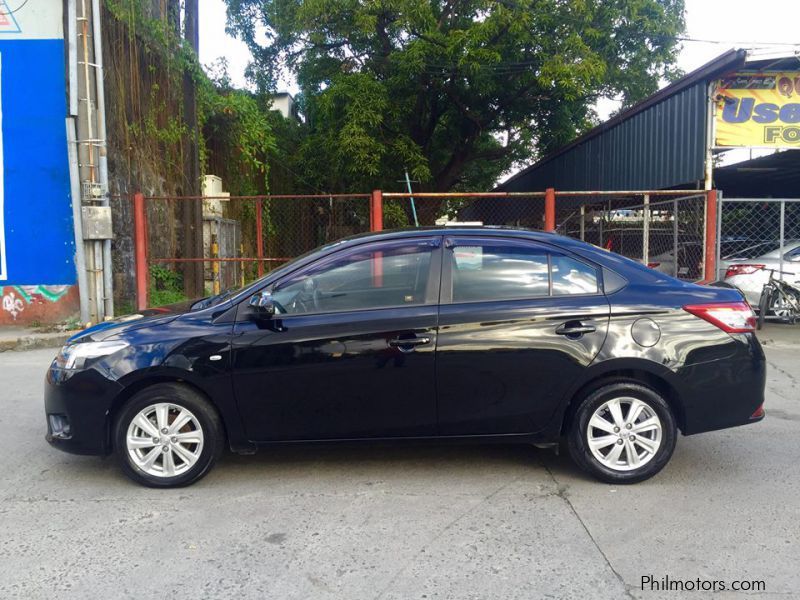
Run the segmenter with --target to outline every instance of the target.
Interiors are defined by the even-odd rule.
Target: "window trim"
[[[504,243],[536,249],[540,249],[547,256],[548,266],[548,295],[522,296],[511,298],[492,298],[476,300],[453,301],[453,276],[452,261],[442,258],[442,271],[440,291],[440,305],[461,305],[495,303],[510,303],[524,301],[536,301],[573,298],[605,296],[603,281],[602,267],[561,247],[537,240],[511,236],[454,235],[444,237],[443,251],[451,251],[460,246]],[[552,295],[552,263],[551,258],[554,253],[561,254],[587,266],[595,271],[597,282],[597,292],[591,293]]]
[[[424,301],[420,303],[385,306],[378,306],[339,310],[332,310],[316,312],[290,313],[277,314],[272,318],[283,320],[301,317],[344,314],[386,310],[396,310],[400,308],[417,308],[438,305],[440,293],[442,262],[442,235],[427,235],[366,242],[345,248],[341,248],[314,261],[310,262],[255,291],[239,304],[245,308],[244,313],[237,311],[237,321],[246,320],[250,314],[247,300],[254,294],[266,290],[273,291],[289,279],[299,276],[312,269],[319,267],[323,267],[328,263],[339,260],[347,255],[362,252],[376,246],[381,248],[414,244],[422,246],[427,244],[431,250],[431,257]]]

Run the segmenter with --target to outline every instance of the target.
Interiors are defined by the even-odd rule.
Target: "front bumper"
[[[54,364],[49,368],[45,381],[44,399],[47,427],[46,440],[53,446],[64,451],[77,454],[98,455],[106,455],[111,451],[109,417],[114,399],[122,390],[122,386],[115,381],[108,378],[94,368],[76,371],[69,371],[59,368]]]
[[[763,406],[766,381],[766,359],[760,344],[754,334],[735,334],[739,341],[737,350],[732,357],[693,365],[680,369],[679,374],[684,386],[683,396],[684,424],[683,433],[687,435],[754,423],[764,419],[764,411],[756,412]]]

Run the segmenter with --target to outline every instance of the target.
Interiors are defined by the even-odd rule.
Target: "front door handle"
[[[563,324],[556,329],[555,333],[559,335],[563,335],[571,338],[575,337],[576,338],[588,333],[592,333],[596,331],[596,327],[590,325],[586,325],[580,322],[569,322]]]
[[[404,338],[406,339],[400,338],[393,339],[388,342],[388,346],[399,349],[402,352],[409,352],[413,351],[415,347],[428,344],[429,344],[432,338],[423,336],[424,337]]]

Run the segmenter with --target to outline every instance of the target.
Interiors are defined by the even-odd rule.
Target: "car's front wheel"
[[[203,477],[211,468],[223,450],[224,432],[219,416],[206,399],[189,387],[176,383],[160,383],[144,389],[135,394],[122,408],[115,421],[114,446],[117,458],[124,473],[136,482],[152,487],[176,487],[188,485]]]
[[[606,385],[592,392],[581,401],[576,410],[568,436],[568,446],[571,456],[579,466],[602,481],[617,484],[634,483],[650,478],[660,471],[670,459],[676,442],[677,428],[673,414],[665,399],[652,388],[632,382],[619,382]]]

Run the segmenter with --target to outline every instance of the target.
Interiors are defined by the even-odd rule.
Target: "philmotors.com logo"
[[[21,31],[17,21],[14,16],[13,11],[9,8],[6,0],[0,0],[0,34],[11,33],[20,33]]]

